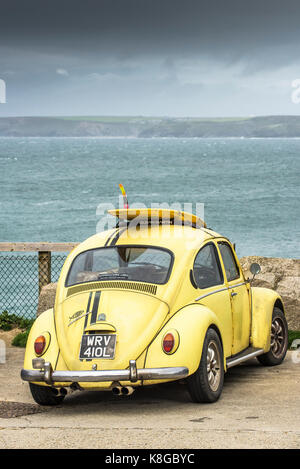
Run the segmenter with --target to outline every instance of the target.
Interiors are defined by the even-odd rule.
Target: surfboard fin
[[[126,192],[123,185],[120,182],[119,187],[120,188],[123,198],[124,209],[128,209],[129,208],[127,196]]]

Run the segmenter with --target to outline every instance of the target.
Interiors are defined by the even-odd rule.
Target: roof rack
[[[127,224],[138,218],[137,222],[141,225],[143,224],[148,225],[173,225],[190,226],[194,228],[207,228],[206,223],[199,217],[191,213],[170,209],[154,208],[126,208],[124,209],[120,209],[108,210],[108,213],[114,216],[118,219],[118,226],[122,223]]]

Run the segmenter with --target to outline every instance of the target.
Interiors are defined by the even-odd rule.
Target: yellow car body
[[[217,334],[222,345],[222,359],[224,370],[249,358],[267,353],[270,349],[272,316],[275,306],[284,311],[282,298],[274,291],[263,288],[253,288],[243,272],[233,246],[228,239],[207,228],[203,222],[193,215],[172,211],[154,212],[149,209],[137,213],[147,223],[131,226],[137,215],[130,209],[113,212],[120,221],[119,227],[94,235],[76,247],[67,257],[59,278],[54,309],[43,312],[35,321],[30,332],[26,349],[22,378],[34,384],[59,389],[74,385],[79,389],[94,389],[103,390],[150,385],[189,377],[196,373],[200,363],[204,341],[208,330],[213,329]],[[131,268],[133,272],[145,272],[146,281],[131,280],[123,274],[115,279],[115,271],[104,274],[89,273],[78,271],[75,284],[68,282],[75,262],[83,252],[82,260],[92,256],[95,263],[95,249],[99,257],[116,253],[134,253]],[[84,353],[97,353],[102,356],[90,358],[80,358],[83,337],[87,344],[96,337],[115,337],[113,356],[105,357],[105,347],[96,349],[86,347]],[[148,273],[153,271],[153,279],[162,278],[167,268],[136,261],[149,253],[170,258],[168,274],[164,282],[150,282]],[[214,272],[202,264],[203,252],[217,260],[219,281],[217,285],[207,285],[203,271],[211,278],[208,283],[213,283]],[[45,337],[43,354],[37,355],[34,342],[40,335]],[[169,332],[173,341],[173,348],[169,354],[163,348],[164,338]],[[149,221],[149,215],[154,214],[158,219],[157,223]],[[160,223],[169,216],[171,223]],[[232,277],[235,263],[237,273]],[[226,262],[233,263],[229,270]],[[160,249],[153,252],[150,248]]]

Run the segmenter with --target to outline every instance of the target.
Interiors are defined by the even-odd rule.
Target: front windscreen
[[[67,277],[66,286],[70,286],[80,283],[92,281],[111,280],[126,280],[147,282],[157,284],[163,284],[167,282],[170,272],[172,264],[172,256],[169,251],[159,248],[136,246],[117,246],[113,247],[101,248],[85,251],[78,255],[73,262]]]

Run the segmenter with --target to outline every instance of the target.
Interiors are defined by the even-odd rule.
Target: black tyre
[[[63,400],[65,396],[63,395],[58,395],[58,391],[54,388],[53,388],[46,386],[41,386],[31,383],[29,383],[30,389],[32,396],[36,403],[41,404],[39,405],[52,406],[59,405]]]
[[[224,373],[223,350],[221,342],[217,332],[213,329],[209,327],[204,342],[200,364],[196,372],[187,378],[187,385],[191,398],[193,402],[211,403],[218,400],[222,391],[224,380]]]
[[[284,359],[286,355],[288,344],[288,327],[286,319],[284,314],[279,308],[275,307],[273,313],[272,317],[271,334],[271,346],[269,352],[259,356],[257,358],[260,363],[265,366],[272,366],[279,365]]]

